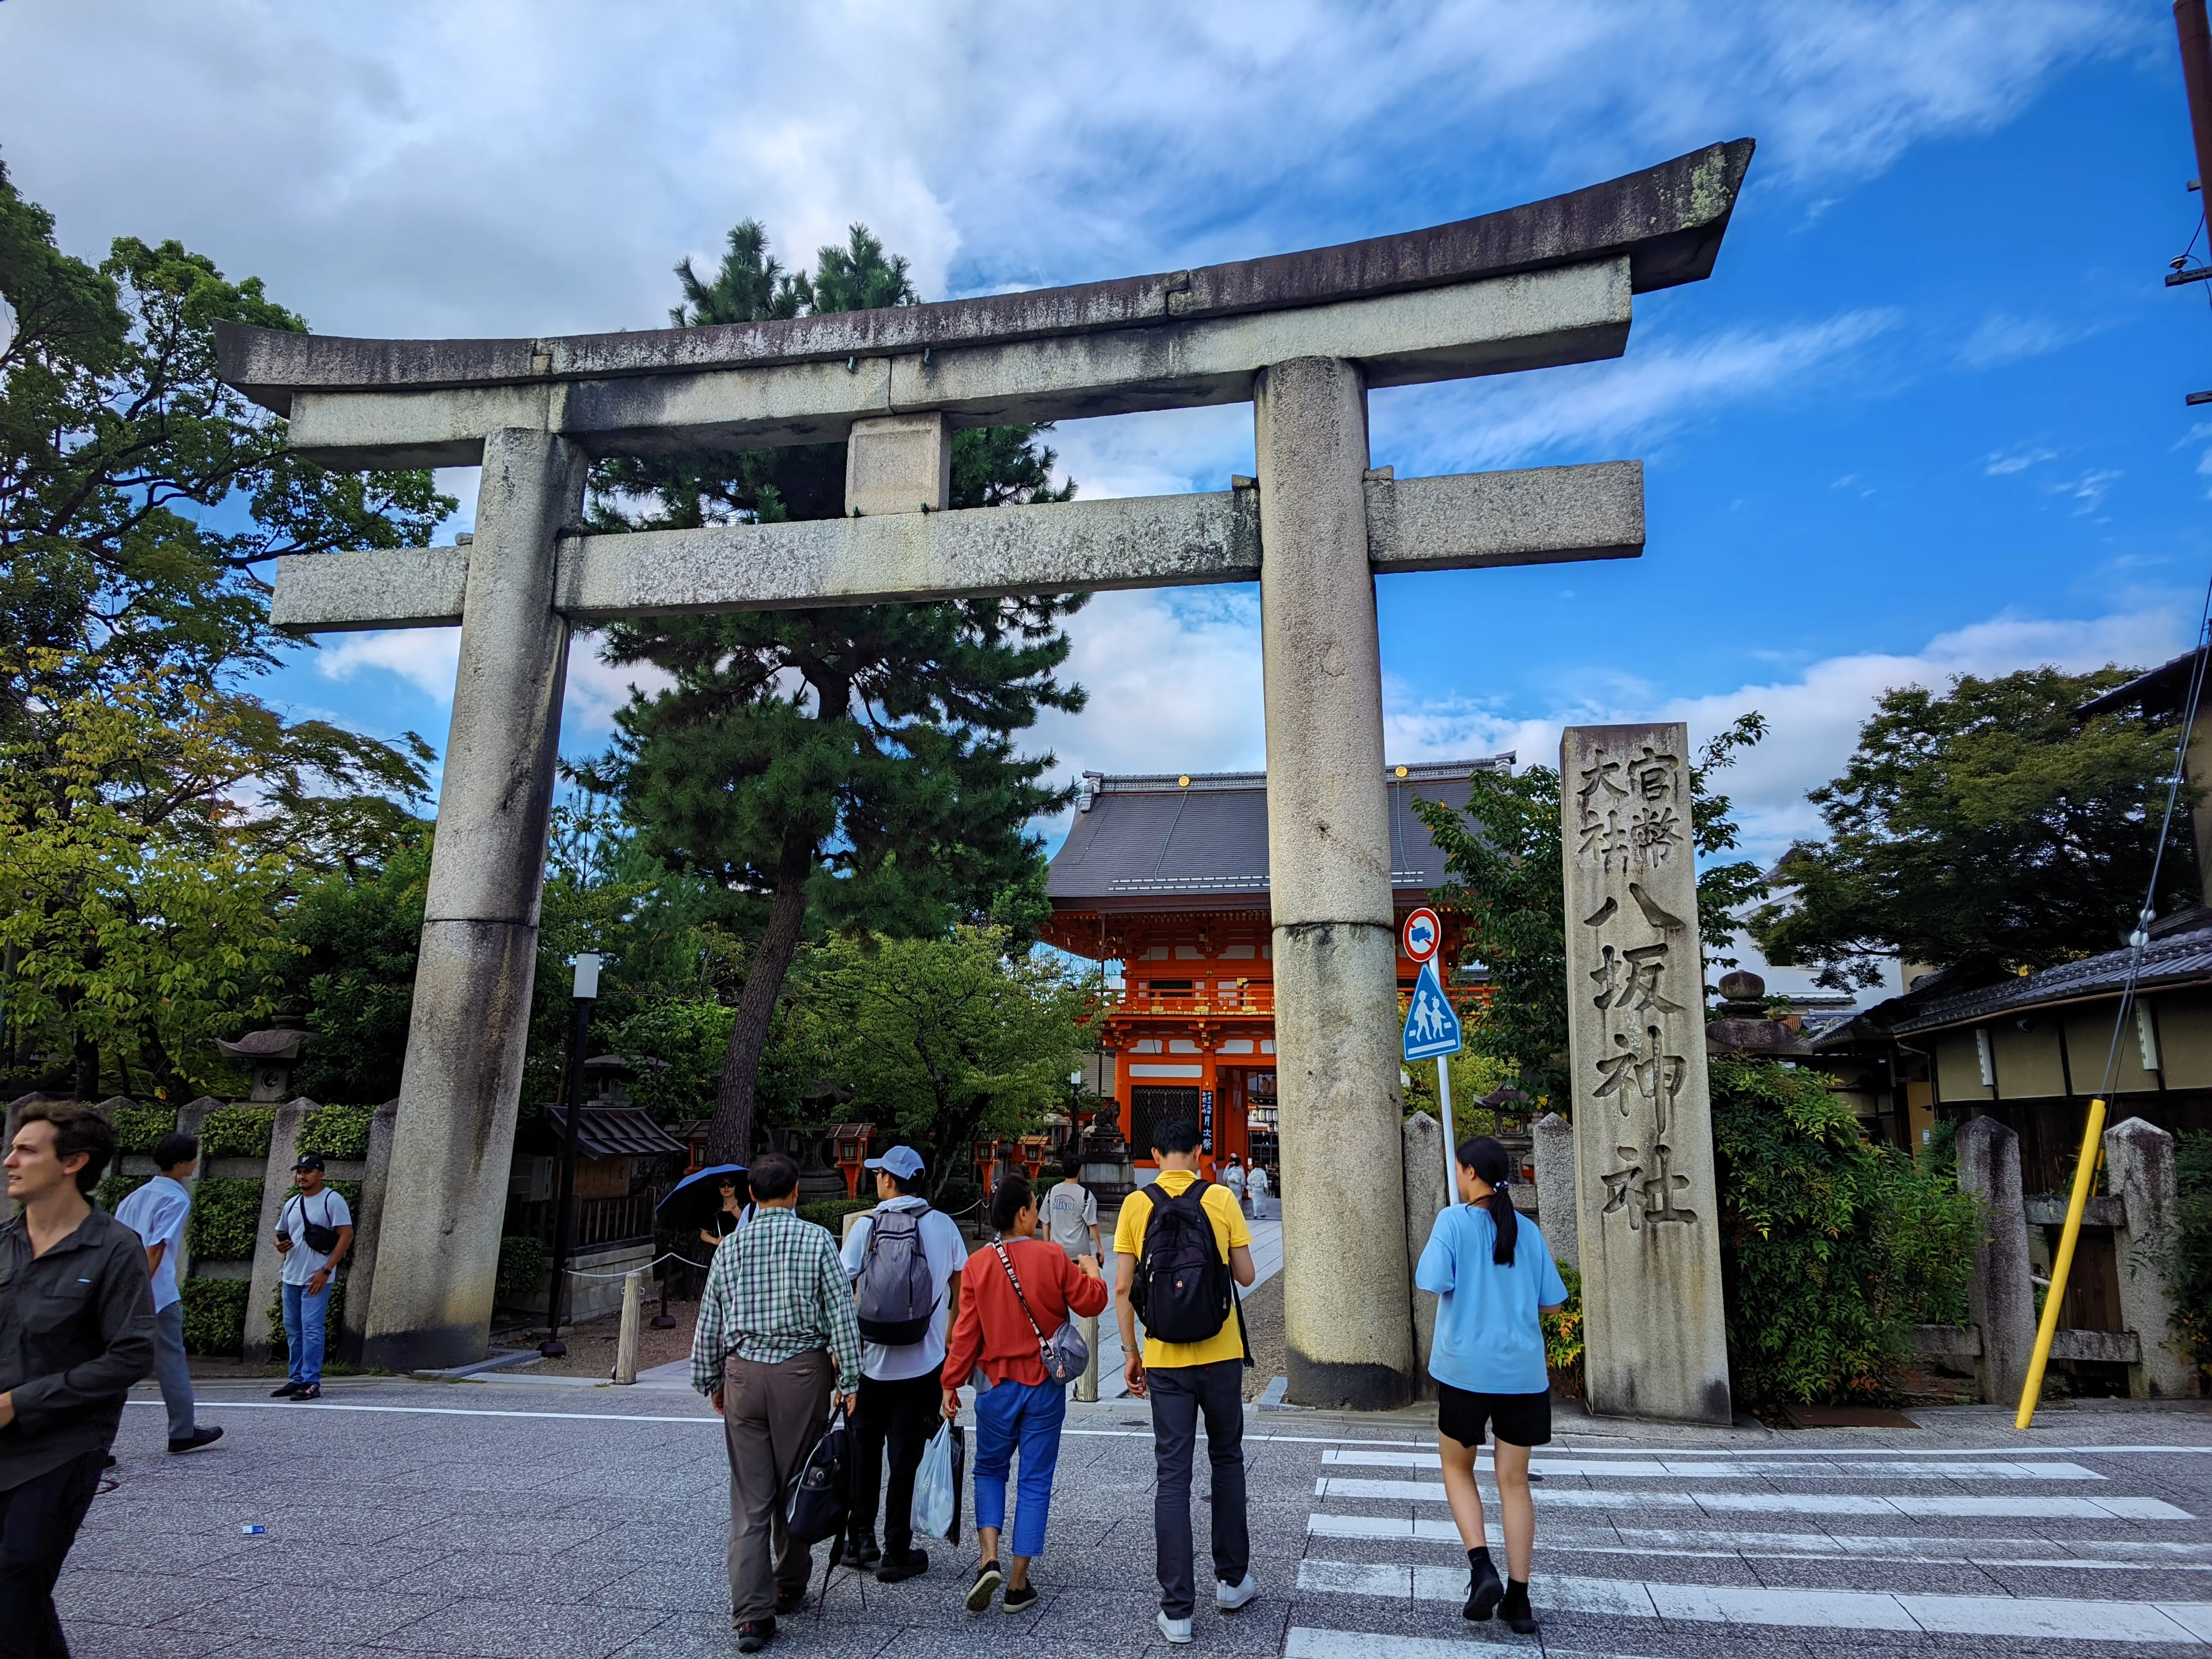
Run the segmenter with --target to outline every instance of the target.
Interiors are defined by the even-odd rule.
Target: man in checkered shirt
[[[853,1294],[829,1232],[796,1216],[798,1170],[791,1158],[769,1152],[749,1171],[756,1214],[751,1223],[724,1241],[714,1253],[700,1307],[692,1352],[692,1382],[724,1418],[732,1480],[728,1569],[740,1652],[759,1652],[776,1634],[775,1615],[793,1611],[803,1602],[811,1571],[811,1550],[793,1550],[783,1529],[781,1494],[824,1430],[833,1393],[851,1410],[860,1376],[860,1339]]]

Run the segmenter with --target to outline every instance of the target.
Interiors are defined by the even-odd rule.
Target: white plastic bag
[[[942,1424],[925,1448],[915,1480],[911,1518],[913,1531],[951,1541],[957,1520],[959,1475],[953,1449],[953,1425],[948,1421]]]

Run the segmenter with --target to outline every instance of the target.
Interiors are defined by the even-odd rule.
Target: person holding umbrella
[[[701,1241],[717,1248],[724,1238],[733,1235],[750,1220],[752,1209],[746,1193],[745,1171],[734,1166],[720,1173],[717,1182],[720,1205],[698,1234]]]

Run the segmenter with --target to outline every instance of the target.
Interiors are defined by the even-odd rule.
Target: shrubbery
[[[276,1109],[272,1105],[234,1105],[218,1108],[209,1113],[199,1132],[203,1159],[222,1157],[265,1158],[270,1151]]]
[[[1722,1194],[1723,1267],[1733,1388],[1740,1405],[1889,1401],[1909,1358],[1908,1327],[1917,1323],[1961,1322],[1978,1212],[1940,1167],[1868,1141],[1850,1109],[1829,1091],[1821,1074],[1765,1062],[1717,1056],[1711,1064],[1715,1143]]]
[[[250,1288],[247,1279],[190,1277],[179,1285],[183,1308],[183,1340],[188,1353],[236,1357],[241,1352],[246,1310]]]
[[[328,1159],[362,1160],[368,1157],[370,1130],[375,1108],[360,1105],[325,1105],[306,1116],[298,1138],[298,1153],[316,1153]]]
[[[114,1108],[108,1116],[117,1136],[118,1153],[150,1155],[161,1139],[176,1127],[177,1112],[173,1107],[156,1105],[130,1105]]]
[[[843,1237],[842,1222],[847,1214],[873,1210],[878,1201],[873,1197],[820,1200],[799,1204],[797,1212],[800,1218],[827,1229],[834,1238],[842,1242]]]
[[[512,1306],[542,1290],[550,1267],[550,1253],[544,1243],[534,1237],[509,1235],[501,1239],[496,1276],[496,1297],[501,1304]]]
[[[191,1214],[187,1225],[187,1244],[193,1260],[249,1260],[255,1252],[264,1186],[258,1178],[222,1178],[203,1176],[194,1184]]]
[[[1557,1265],[1568,1294],[1565,1301],[1556,1311],[1541,1316],[1547,1370],[1553,1391],[1580,1397],[1584,1389],[1584,1342],[1580,1274],[1576,1268],[1561,1261]]]
[[[2175,1156],[2179,1204],[2176,1225],[2163,1267],[2178,1310],[2175,1320],[2185,1353],[2203,1370],[2212,1375],[2212,1132],[2177,1136]]]

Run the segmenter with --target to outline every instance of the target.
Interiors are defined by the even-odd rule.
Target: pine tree
[[[1085,694],[1054,678],[1070,647],[1058,622],[1084,601],[1075,595],[781,611],[714,617],[640,619],[611,629],[605,654],[614,664],[653,663],[675,682],[665,691],[637,695],[618,717],[616,744],[585,775],[620,795],[644,842],[672,869],[703,877],[757,930],[725,1055],[709,1149],[720,1162],[748,1159],[762,1054],[781,988],[807,924],[908,936],[935,935],[960,922],[1015,920],[1033,909],[1042,848],[1025,825],[1071,799],[1043,781],[1054,758],[1018,754],[1012,739],[1044,709],[1079,710]],[[605,530],[840,516],[843,504],[843,445],[817,445],[706,457],[609,460],[593,474],[593,519]],[[688,260],[676,268],[684,300],[671,317],[687,327],[918,302],[905,263],[857,224],[844,246],[822,248],[813,275],[783,271],[757,221],[734,228],[718,270],[703,280]],[[1042,425],[959,432],[954,453],[955,507],[1072,498],[1075,484],[1051,485],[1054,453],[1037,442]]]

